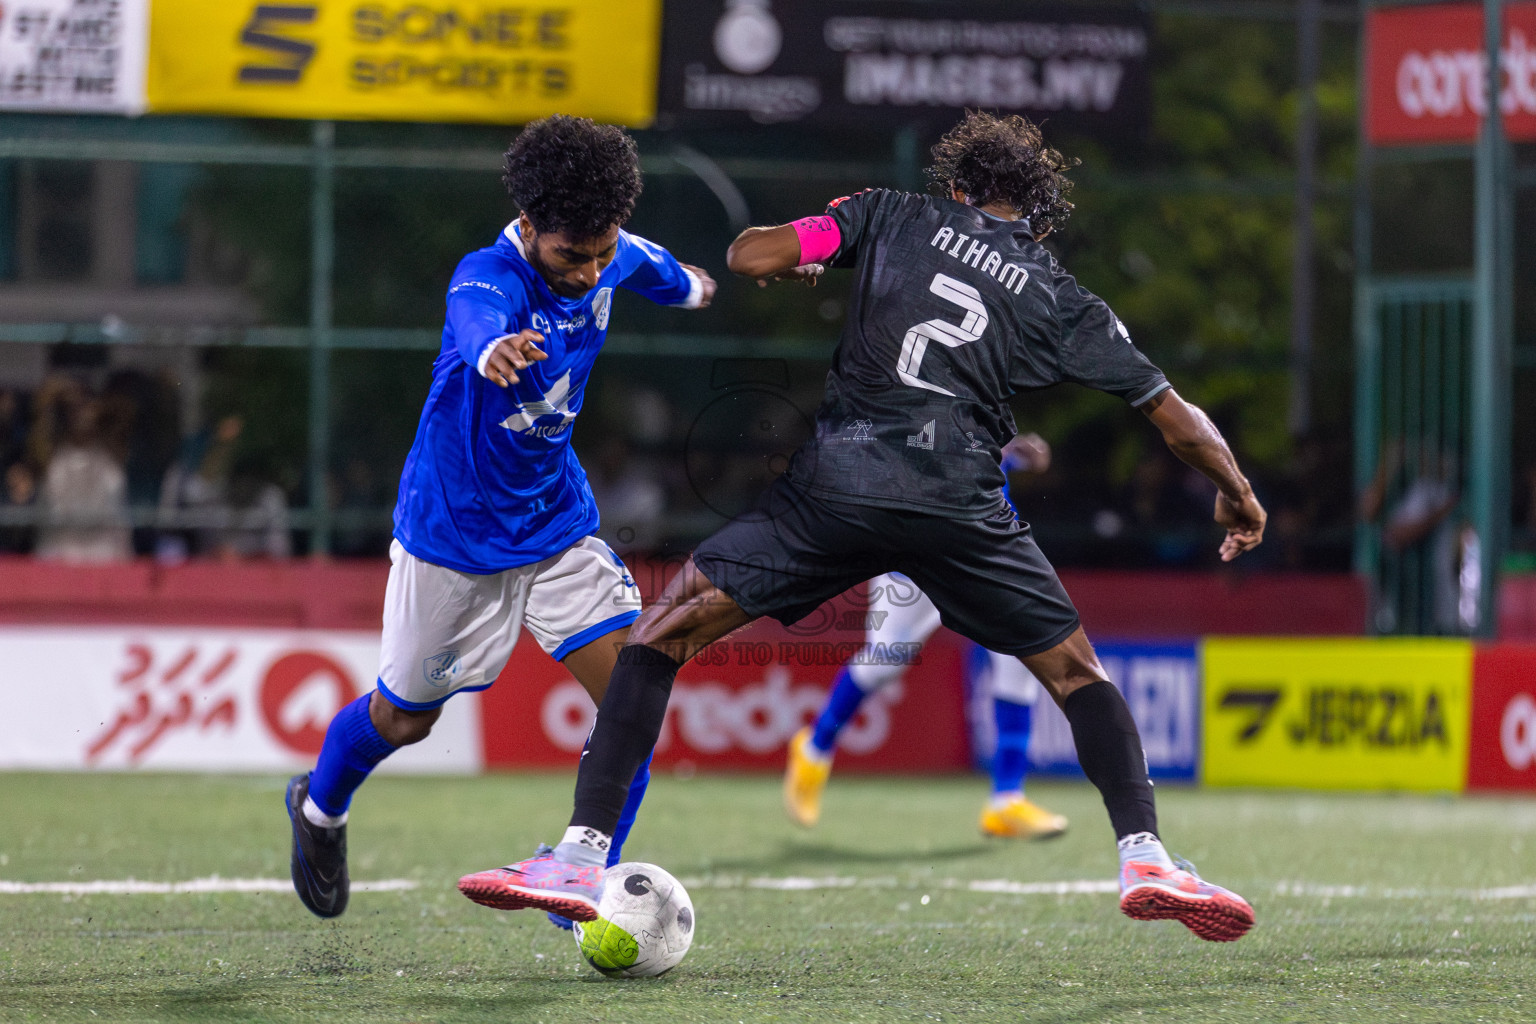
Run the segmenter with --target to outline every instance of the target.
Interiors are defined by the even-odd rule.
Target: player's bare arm
[[[789,281],[802,281],[813,288],[826,268],[819,262],[802,263],[802,244],[800,234],[793,223],[774,227],[749,227],[734,240],[727,252],[727,266],[734,273],[755,279],[762,288],[772,280]]]
[[[517,333],[499,338],[486,363],[484,371],[486,378],[504,388],[519,381],[517,370],[526,369],[530,363],[547,359],[547,354],[537,346],[545,339],[541,333],[530,329],[526,329]]]
[[[1159,429],[1172,452],[1216,484],[1218,490],[1214,518],[1228,532],[1220,548],[1221,560],[1230,561],[1261,543],[1267,515],[1255,496],[1247,479],[1240,471],[1229,447],[1213,423],[1199,408],[1186,402],[1170,388],[1159,394],[1142,406],[1142,410]]]

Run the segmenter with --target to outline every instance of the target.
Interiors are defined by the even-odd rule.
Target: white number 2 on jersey
[[[905,384],[953,397],[953,392],[921,379],[917,375],[929,341],[936,341],[948,347],[957,347],[977,340],[988,326],[988,314],[977,289],[971,285],[938,272],[931,283],[929,291],[967,311],[959,326],[940,319],[929,320],[913,327],[905,334],[897,366],[897,375]]]

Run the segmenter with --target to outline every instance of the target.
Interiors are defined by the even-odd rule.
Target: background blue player
[[[489,688],[505,665],[523,627],[601,703],[618,652],[640,610],[640,594],[621,559],[596,536],[599,510],[570,442],[589,374],[607,333],[614,289],[621,286],[663,305],[707,307],[717,286],[706,271],[677,262],[665,249],[622,230],[642,189],[637,150],[623,130],[559,114],[526,126],[505,154],[504,184],[521,211],[493,245],[465,256],[451,279],[442,348],[433,366],[433,381],[398,491],[377,689],[344,707],[330,723],[316,769],[291,780],[286,793],[293,838],[291,877],[303,904],[320,917],[340,916],[348,902],[346,823],[351,796],[373,768],[398,747],[425,739],[452,694]],[[631,825],[650,773],[637,772],[623,817]],[[617,862],[628,823],[614,833],[608,863]]]
[[[793,822],[809,829],[819,822],[823,792],[830,777],[834,750],[839,736],[866,699],[903,679],[911,662],[880,656],[875,652],[907,652],[914,657],[941,624],[939,608],[913,583],[899,573],[886,573],[870,581],[865,647],[842,668],[813,725],[803,728],[790,740],[783,787],[785,811]],[[1026,798],[1024,788],[1033,709],[1042,687],[1021,660],[976,646],[966,663],[972,681],[986,688],[992,708],[997,742],[988,763],[992,791],[979,816],[978,826],[983,835],[1000,838],[1043,839],[1059,836],[1067,829],[1067,819]],[[1050,445],[1036,433],[1016,435],[1002,450],[1003,472],[1043,473],[1050,467]]]

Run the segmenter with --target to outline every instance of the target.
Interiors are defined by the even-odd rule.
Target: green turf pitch
[[[821,827],[800,833],[781,817],[776,779],[658,777],[626,854],[661,864],[691,884],[698,934],[686,962],[662,979],[614,982],[584,966],[571,939],[532,912],[502,913],[472,905],[453,889],[458,875],[526,856],[537,840],[557,838],[569,803],[567,776],[504,776],[473,779],[374,778],[355,800],[350,838],[354,879],[414,879],[416,890],[358,894],[338,923],[314,920],[291,893],[116,895],[0,894],[0,1021],[610,1022],[757,1021],[1536,1021],[1536,801],[1246,792],[1160,791],[1163,826],[1169,845],[1254,902],[1260,925],[1239,944],[1203,944],[1174,923],[1139,924],[1119,916],[1112,894],[1049,895],[972,890],[973,882],[1108,881],[1116,869],[1107,825],[1094,792],[1082,785],[1037,785],[1036,798],[1073,819],[1067,837],[1041,845],[981,841],[975,831],[981,781],[834,779]],[[13,882],[286,877],[289,852],[280,778],[0,774],[0,881]]]

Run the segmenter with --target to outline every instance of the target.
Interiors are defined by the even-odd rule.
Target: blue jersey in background
[[[586,296],[571,301],[555,295],[525,257],[514,221],[493,245],[470,254],[460,262],[449,289],[442,349],[433,366],[433,381],[403,473],[394,518],[396,539],[415,557],[461,572],[488,574],[544,560],[598,529],[598,511],[585,474],[570,443],[589,373],[606,336],[614,289],[621,286],[663,305],[698,306],[702,284],[662,247],[620,230],[615,257]],[[526,329],[540,331],[548,358],[519,371],[519,382],[504,390],[479,372],[497,338]]]

